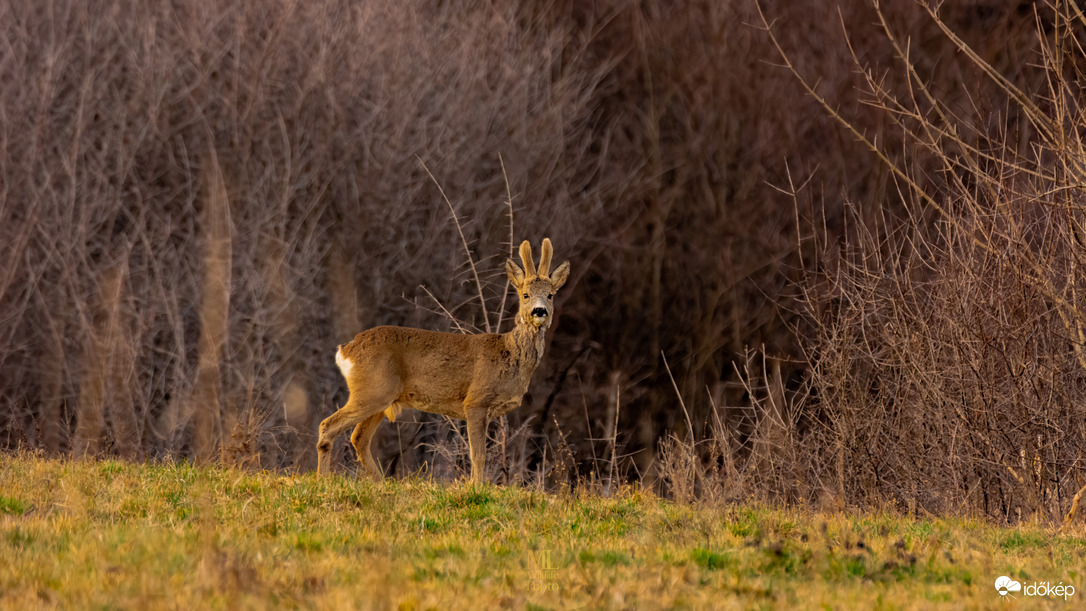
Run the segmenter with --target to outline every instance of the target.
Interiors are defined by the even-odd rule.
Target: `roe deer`
[[[505,272],[520,298],[515,327],[507,333],[467,335],[384,325],[360,333],[349,343],[339,346],[335,359],[349,387],[347,404],[319,424],[318,474],[329,473],[332,441],[351,426],[355,426],[351,439],[359,461],[373,479],[380,480],[382,476],[369,450],[372,437],[384,416],[393,422],[402,408],[409,407],[466,420],[471,463],[471,480],[478,483],[485,478],[486,436],[488,422],[518,408],[544,352],[546,332],[552,320],[554,294],[567,280],[570,268],[568,260],[551,272],[552,245],[548,237],[543,240],[539,269],[535,267],[530,243],[524,240],[519,249],[524,268],[508,258]]]

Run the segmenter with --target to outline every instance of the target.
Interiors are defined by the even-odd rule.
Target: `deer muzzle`
[[[549,317],[549,310],[545,307],[536,306],[531,311],[531,321],[537,326],[541,326],[546,323],[546,322]]]

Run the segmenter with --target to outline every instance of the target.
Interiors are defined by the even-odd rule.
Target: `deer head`
[[[535,267],[530,243],[526,240],[520,245],[520,256],[523,263],[523,268],[511,259],[507,259],[506,264],[507,275],[519,297],[518,321],[539,328],[549,325],[553,312],[553,299],[556,292],[568,279],[570,265],[568,261],[564,262],[551,273],[552,246],[549,238],[544,238],[541,249],[541,256],[539,268]]]

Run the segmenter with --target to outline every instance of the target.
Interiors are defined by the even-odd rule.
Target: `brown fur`
[[[550,274],[551,242],[544,238],[539,269],[535,267],[529,242],[524,240],[520,248],[523,269],[509,258],[506,263],[507,274],[521,301],[514,329],[504,334],[465,335],[401,327],[381,326],[359,333],[350,343],[340,346],[336,357],[349,387],[348,403],[321,423],[318,445],[318,473],[329,472],[329,452],[334,438],[354,425],[351,441],[360,461],[374,480],[382,477],[369,449],[371,438],[384,416],[393,421],[401,409],[409,407],[467,420],[473,481],[482,481],[485,471],[485,442],[487,423],[519,406],[544,352],[546,333],[553,318],[553,294],[568,280],[569,262],[565,262]]]

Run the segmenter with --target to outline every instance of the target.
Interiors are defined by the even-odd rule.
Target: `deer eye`
[[[527,299],[531,296],[527,293],[524,293],[523,296],[524,299]]]
[[[548,294],[548,300],[553,299],[554,294]]]

